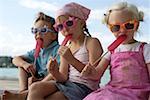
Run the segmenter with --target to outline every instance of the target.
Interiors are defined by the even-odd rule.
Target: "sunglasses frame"
[[[127,21],[121,24],[108,24],[108,26],[111,31],[111,32],[115,33],[120,31],[121,28],[127,30],[127,31],[136,30],[137,24],[138,26],[138,21],[136,20],[130,20],[128,21]],[[134,25],[133,29],[128,29],[124,26],[129,23],[131,24],[132,22]],[[118,31],[112,31],[112,27],[116,25],[119,25],[120,26]]]
[[[62,31],[64,28],[65,26],[65,28],[70,27],[72,27],[76,25],[76,22],[77,18],[75,17],[68,17],[70,18],[62,23],[63,24],[55,24],[54,27],[57,32]],[[74,22],[73,23],[71,26],[67,25],[67,21],[68,23],[70,21]],[[57,28],[61,25],[63,27],[61,29]]]
[[[56,33],[54,30],[50,29],[46,26],[40,28],[36,28],[32,27],[31,29],[31,33],[36,34],[38,33],[36,32],[38,32],[43,35],[49,32],[54,33]],[[42,28],[43,29],[47,30],[44,32],[42,32]],[[37,31],[35,32],[33,32],[33,29]]]

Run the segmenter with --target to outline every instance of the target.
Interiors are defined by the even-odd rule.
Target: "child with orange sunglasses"
[[[111,77],[109,82],[106,86],[95,91],[90,94],[86,97],[85,96],[84,100],[148,100],[150,92],[150,44],[146,44],[142,42],[140,42],[134,39],[134,36],[137,31],[139,27],[140,21],[143,21],[143,12],[139,11],[135,5],[129,4],[126,2],[121,2],[108,9],[110,10],[106,13],[104,17],[106,25],[107,25],[116,38],[121,35],[126,35],[127,37],[123,42],[122,44],[118,46],[115,50],[106,54],[99,63],[100,64],[96,67],[92,67],[90,64],[85,67],[82,71],[82,75],[84,75],[88,78],[95,80],[99,80],[99,78],[103,75],[109,64],[110,66],[110,77]]]

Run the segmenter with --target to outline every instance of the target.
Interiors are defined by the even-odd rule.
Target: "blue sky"
[[[34,35],[31,34],[30,30],[33,24],[33,21],[37,13],[37,12],[41,11],[51,16],[55,17],[55,13],[59,8],[65,4],[73,1],[81,4],[91,9],[91,13],[89,18],[87,22],[87,26],[89,30],[89,31],[93,37],[97,37],[101,42],[104,49],[107,49],[107,46],[115,39],[108,29],[105,25],[101,23],[102,16],[109,7],[110,6],[114,3],[121,1],[127,1],[134,4],[138,6],[139,10],[140,10],[144,11],[145,15],[144,19],[145,21],[141,23],[140,30],[139,28],[140,33],[137,33],[136,39],[140,41],[144,41],[150,43],[150,0],[1,0],[0,3],[0,55],[11,56],[19,55],[22,54],[35,47],[35,44]],[[59,36],[59,40],[60,42],[64,39],[63,38],[60,34]]]

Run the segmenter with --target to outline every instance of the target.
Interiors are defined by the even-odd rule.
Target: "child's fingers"
[[[35,70],[30,68],[29,71],[33,77],[34,75],[35,77]]]
[[[56,59],[52,59],[49,61],[48,68],[49,72],[56,70],[55,69],[56,63],[57,63]]]
[[[58,51],[59,56],[60,55],[64,55],[69,48],[65,46],[61,46],[61,47]]]

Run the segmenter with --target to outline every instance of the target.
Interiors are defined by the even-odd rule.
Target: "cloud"
[[[104,14],[106,11],[106,9],[104,8],[102,9],[95,9],[91,11],[90,17],[92,20],[95,19],[102,20],[102,18]]]
[[[18,3],[21,5],[28,8],[36,9],[40,9],[52,12],[54,12],[58,9],[58,5],[57,7],[55,2],[49,3],[43,1],[33,0],[22,0]]]
[[[6,30],[8,29],[2,25],[0,25],[0,33]]]
[[[12,32],[14,31],[9,31],[12,30],[11,28],[6,26],[7,25],[0,25],[0,37],[1,35],[0,42],[0,55],[14,55],[22,53],[25,51],[27,51],[27,49],[29,49],[33,48],[35,43],[34,38],[34,37],[27,33],[21,33],[23,34]],[[26,35],[27,34],[29,35]],[[26,41],[27,40],[29,41]]]
[[[147,8],[143,6],[142,5],[139,9],[139,10],[144,12],[144,18],[145,16],[144,20],[145,19],[149,18],[150,20],[150,12],[149,14],[150,10],[150,6],[149,8]],[[150,23],[149,22],[149,24],[150,24]]]

